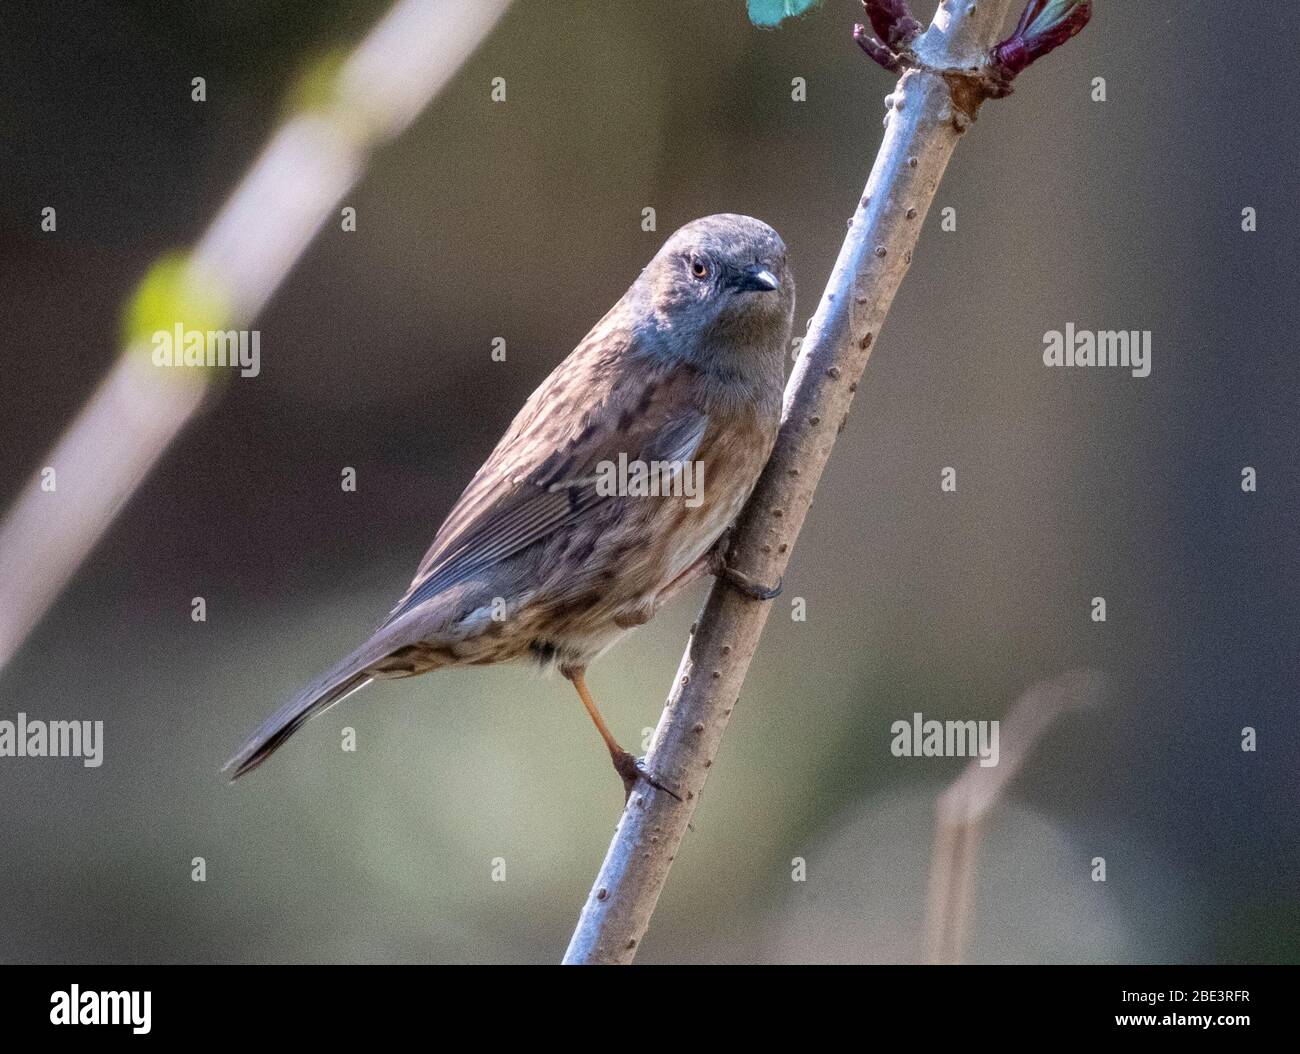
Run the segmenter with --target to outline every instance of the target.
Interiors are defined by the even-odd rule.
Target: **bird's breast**
[[[775,428],[760,428],[754,414],[739,415],[740,420],[723,422],[709,428],[696,453],[696,482],[698,489],[698,501],[693,507],[687,502],[678,511],[674,531],[676,543],[664,572],[670,581],[689,567],[705,552],[740,512],[770,453],[775,436]]]

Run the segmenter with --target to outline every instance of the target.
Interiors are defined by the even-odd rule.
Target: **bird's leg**
[[[733,528],[728,527],[706,555],[708,572],[726,581],[740,592],[754,600],[765,601],[772,600],[782,592],[782,583],[779,579],[775,586],[765,586],[747,575],[729,566],[726,559],[730,544]]]
[[[709,550],[690,565],[654,597],[653,610],[643,613],[629,614],[616,618],[615,622],[623,628],[628,628],[648,622],[655,611],[669,601],[699,578],[707,574],[723,579],[746,595],[757,600],[771,600],[781,593],[782,587],[779,581],[775,587],[766,587],[727,565],[726,558],[733,529],[728,527]]]
[[[585,667],[562,667],[561,671],[573,684],[583,704],[610,753],[614,768],[621,778],[625,789],[625,804],[637,781],[642,780],[680,800],[679,796],[658,781],[645,770],[642,761],[621,747],[606,724],[585,684]]]
[[[687,569],[682,572],[658,593],[654,599],[654,607],[656,611],[700,578],[712,573],[713,550],[711,549],[692,563]]]

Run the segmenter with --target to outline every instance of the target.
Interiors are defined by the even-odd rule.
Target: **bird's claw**
[[[763,601],[771,600],[781,594],[783,580],[779,579],[775,586],[765,586],[747,575],[723,563],[719,575],[739,591],[754,600]]]
[[[766,586],[729,565],[726,558],[734,528],[728,527],[720,537],[708,556],[708,569],[711,574],[726,581],[743,594],[757,601],[767,601],[773,599],[782,592],[782,579],[773,587]]]
[[[613,756],[614,767],[623,781],[625,792],[625,805],[639,780],[645,782],[651,786],[668,794],[679,802],[681,797],[648,772],[644,763],[645,759],[636,757],[625,750]]]

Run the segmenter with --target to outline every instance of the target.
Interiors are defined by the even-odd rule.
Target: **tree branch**
[[[983,767],[975,758],[936,801],[936,822],[927,900],[924,961],[931,964],[955,964],[962,963],[970,931],[971,908],[985,821],[1048,728],[1065,713],[1097,706],[1102,702],[1105,680],[1099,672],[1080,667],[1051,680],[1038,683],[1026,691],[1000,721],[1000,761],[995,767]]]
[[[775,582],[781,578],[882,323],[910,264],[921,226],[957,142],[985,99],[999,94],[998,64],[991,53],[1012,0],[944,0],[927,31],[918,35],[890,28],[891,42],[877,45],[895,57],[902,76],[889,100],[886,134],[786,389],[782,426],[774,452],[738,522],[728,563],[754,581]],[[752,600],[721,581],[716,581],[685,651],[646,762],[659,781],[677,788],[681,801],[647,786],[632,793],[563,959],[568,964],[630,963],[646,929],[702,790],[770,610],[770,602]],[[893,28],[909,17],[904,3],[866,0],[868,16]]]
[[[22,490],[0,524],[0,669],[9,661],[176,436],[193,420],[221,383],[216,371],[199,367],[161,369],[150,362],[152,332],[182,324],[186,330],[238,330],[250,323],[278,288],[343,195],[356,183],[375,149],[402,131],[446,84],[493,27],[511,0],[400,0],[351,54],[311,70],[293,113],[278,130],[191,253],[161,259],[142,281],[130,310],[120,358],[42,464],[55,471],[53,488],[39,470]]]

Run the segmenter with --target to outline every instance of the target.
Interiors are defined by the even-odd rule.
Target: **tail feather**
[[[236,753],[223,765],[222,772],[230,772],[231,783],[258,766],[286,741],[304,722],[369,684],[374,676],[365,670],[361,655],[354,655],[321,679],[291,699],[269,716]]]
[[[300,692],[268,717],[223,768],[233,782],[263,762],[309,719],[369,684],[377,676],[405,676],[418,670],[395,668],[385,661],[413,642],[429,638],[429,620],[437,621],[441,617],[435,608],[422,607],[380,627],[366,642],[322,677]]]

